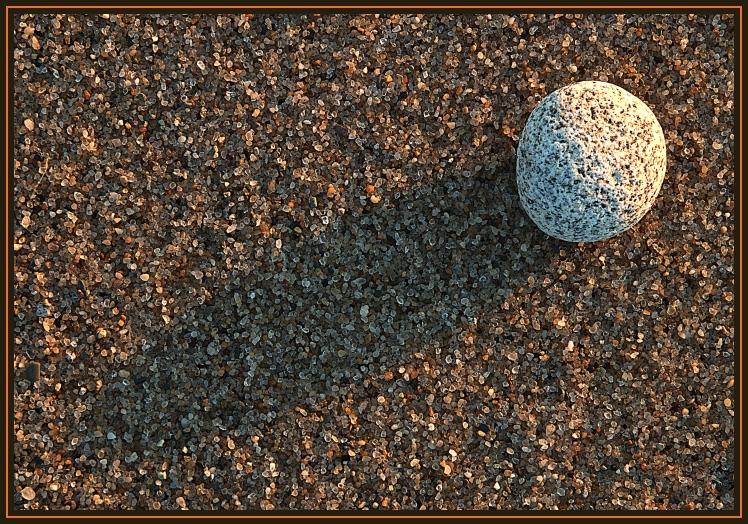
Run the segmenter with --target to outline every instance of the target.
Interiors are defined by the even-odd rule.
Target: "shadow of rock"
[[[172,366],[183,367],[185,383],[171,385],[186,390],[205,381],[204,369],[211,375],[217,367],[241,371],[234,376],[230,371],[204,394],[207,398],[224,396],[225,404],[218,399],[220,418],[227,424],[262,420],[295,405],[312,404],[327,397],[344,395],[350,384],[360,383],[365,376],[397,366],[408,354],[426,345],[446,348],[457,331],[478,322],[486,307],[496,307],[516,286],[527,282],[528,275],[543,270],[559,244],[538,231],[519,208],[512,176],[493,180],[470,178],[451,179],[418,188],[389,205],[370,206],[362,213],[341,216],[328,232],[312,239],[284,239],[276,273],[249,272],[242,282],[223,295],[235,297],[236,301],[208,303],[190,311],[188,320],[212,318],[216,326],[237,328],[219,332],[173,330],[174,337],[188,336],[191,350],[168,356]],[[203,395],[193,388],[196,400]]]
[[[329,398],[342,398],[367,377],[396,369],[416,352],[428,346],[448,360],[461,332],[478,327],[481,317],[497,308],[516,286],[526,284],[529,275],[541,275],[561,244],[539,232],[520,208],[512,174],[497,178],[458,177],[421,185],[399,198],[338,217],[327,232],[313,238],[285,238],[264,270],[248,271],[241,282],[227,283],[218,300],[208,301],[173,319],[164,339],[172,341],[168,346],[143,346],[143,366],[133,372],[134,394],[144,399],[171,397],[167,405],[155,406],[156,415],[132,419],[135,451],[165,438],[176,450],[188,445],[202,427],[260,427],[295,406],[313,407]],[[179,428],[154,438],[164,428]],[[130,393],[119,390],[124,400]]]

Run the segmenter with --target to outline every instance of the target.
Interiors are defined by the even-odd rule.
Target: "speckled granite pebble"
[[[656,117],[646,104],[627,91],[613,84],[597,81],[583,81],[559,89],[543,99],[530,116],[520,140],[517,157],[517,183],[522,205],[532,220],[546,233],[560,239],[575,242],[589,242],[607,239],[625,231],[637,223],[652,206],[664,179],[666,164],[666,145],[662,129]]]

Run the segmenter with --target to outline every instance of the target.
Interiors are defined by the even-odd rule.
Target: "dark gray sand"
[[[322,15],[224,16],[20,16],[15,27],[15,394],[14,501],[17,507],[40,509],[734,509],[733,81],[733,17],[703,15],[345,16]],[[646,102],[661,122],[669,148],[665,184],[651,212],[631,231],[603,243],[577,245],[553,240],[536,229],[519,206],[514,176],[515,147],[526,118],[542,97],[561,86],[584,79],[615,82]],[[27,368],[40,362],[40,380],[31,388]]]

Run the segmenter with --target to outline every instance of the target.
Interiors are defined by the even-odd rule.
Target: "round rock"
[[[540,229],[553,237],[572,242],[589,242],[603,240],[624,232],[638,222],[652,206],[663,182],[666,168],[666,146],[663,131],[654,114],[646,104],[627,91],[613,84],[597,81],[583,81],[562,88],[545,97],[530,115],[518,145],[516,173],[519,196],[523,208]]]

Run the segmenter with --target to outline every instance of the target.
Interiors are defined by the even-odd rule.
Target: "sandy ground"
[[[17,18],[14,58],[15,497],[17,508],[48,509],[730,509],[734,507],[734,254],[733,17],[725,15],[333,15],[252,15],[36,15]],[[514,177],[515,147],[526,118],[542,97],[563,85],[584,79],[614,82],[644,100],[659,117],[668,143],[668,171],[654,209],[632,230],[607,242],[579,245],[552,240],[534,227],[519,206]],[[36,388],[27,379],[34,362],[40,365]]]

